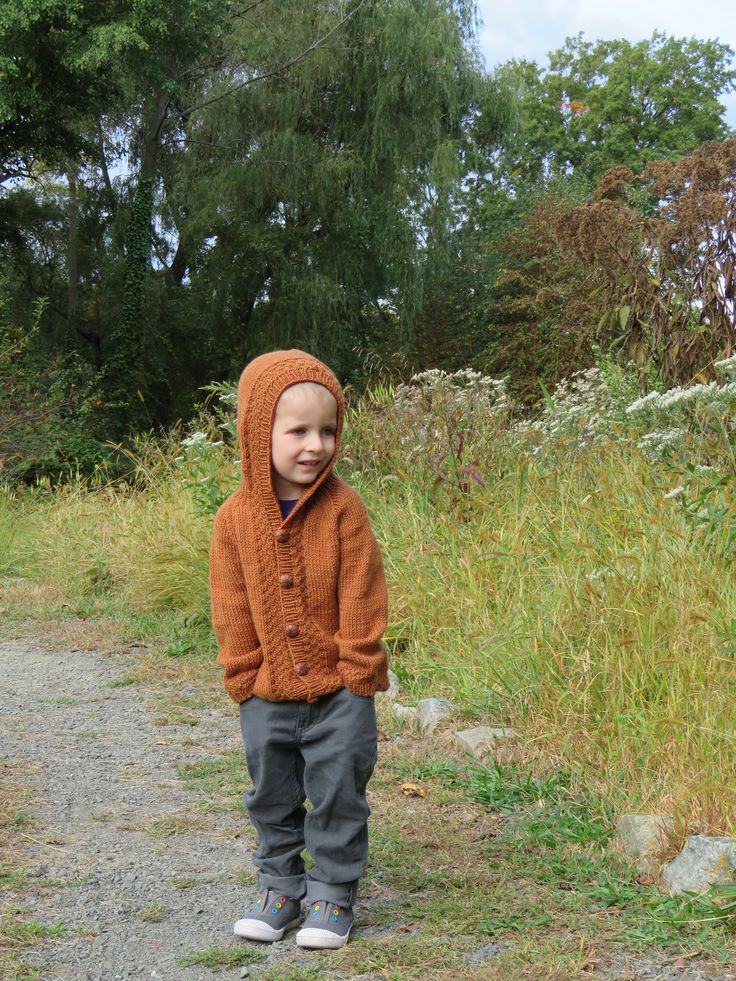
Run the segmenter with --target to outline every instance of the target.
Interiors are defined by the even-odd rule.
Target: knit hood
[[[241,376],[238,387],[237,430],[241,453],[241,491],[255,504],[264,508],[272,524],[281,524],[282,520],[272,481],[271,456],[271,436],[277,403],[285,390],[295,384],[303,382],[313,382],[324,386],[331,392],[337,402],[337,422],[334,454],[314,482],[306,487],[286,522],[312,497],[331,475],[334,463],[339,451],[344,413],[344,397],[339,383],[333,372],[317,359],[302,351],[296,349],[269,353],[257,357],[247,365]]]

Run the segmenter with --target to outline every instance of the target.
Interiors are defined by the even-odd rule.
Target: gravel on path
[[[66,934],[20,952],[22,962],[38,969],[43,980],[153,978],[165,981],[201,981],[215,977],[207,967],[182,967],[181,960],[192,951],[238,946],[231,927],[252,901],[253,887],[248,884],[253,835],[244,814],[206,811],[201,794],[183,788],[175,766],[241,748],[236,711],[197,710],[198,725],[157,725],[149,694],[136,685],[119,683],[132,670],[131,655],[83,650],[49,651],[26,639],[0,641],[0,684],[3,708],[0,723],[0,755],[9,778],[33,792],[23,810],[33,821],[22,829],[21,861],[29,880],[21,894],[7,889],[0,894],[3,910],[22,908],[22,920],[69,927]],[[284,944],[256,948],[271,960],[285,955]],[[219,978],[241,978],[241,966],[221,969]]]

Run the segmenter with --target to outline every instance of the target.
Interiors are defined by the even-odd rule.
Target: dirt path
[[[23,874],[6,878],[0,902],[10,921],[34,921],[47,930],[42,941],[19,951],[17,956],[44,980],[154,978],[164,981],[209,981],[214,975],[206,963],[186,964],[193,951],[224,966],[229,952],[254,957],[251,967],[220,966],[219,978],[241,978],[248,969],[253,977],[363,979],[419,977],[391,969],[391,952],[412,945],[418,924],[402,921],[395,913],[425,894],[426,885],[401,886],[399,871],[380,869],[385,881],[367,883],[365,900],[357,908],[356,935],[370,946],[360,970],[330,969],[329,957],[299,950],[290,941],[269,946],[239,944],[231,935],[232,923],[243,913],[253,893],[250,853],[254,843],[244,813],[209,809],[207,792],[186,789],[176,768],[241,752],[236,712],[199,703],[193,718],[157,717],[156,693],[131,682],[137,654],[78,650],[51,651],[26,639],[0,640],[0,684],[3,710],[0,719],[0,754],[7,777],[32,791],[18,829],[22,844],[17,864]],[[533,963],[518,974],[493,964],[506,945],[468,937],[459,959],[466,967],[449,974],[442,970],[443,948],[463,939],[436,933],[428,938],[436,970],[424,970],[424,978],[561,978],[721,981],[736,978],[736,970],[701,970],[694,965],[681,970],[623,954],[582,973],[534,973]],[[402,838],[415,844],[426,872],[439,860],[433,844],[462,833],[463,822],[449,806],[429,816],[407,801],[400,816]],[[397,797],[389,797],[378,776],[374,823],[396,816]],[[480,863],[478,847],[470,835],[463,857],[470,871]],[[391,851],[386,835],[379,864],[387,862]],[[383,752],[401,754],[406,749],[385,743]]]
[[[0,672],[3,708],[0,729],[0,758],[10,763],[8,776],[33,789],[33,798],[23,810],[34,820],[20,829],[24,843],[22,861],[30,888],[1,895],[3,909],[22,906],[24,917],[50,927],[63,924],[69,932],[21,955],[24,963],[37,967],[43,980],[141,978],[200,979],[213,977],[205,966],[181,966],[188,953],[233,944],[231,926],[253,890],[237,877],[249,877],[247,825],[242,816],[203,812],[201,794],[183,789],[175,766],[239,747],[237,720],[208,708],[198,712],[198,725],[157,725],[152,708],[138,686],[124,683],[131,667],[131,656],[85,651],[47,652],[24,640],[0,642]],[[225,969],[224,977],[240,977],[241,967]]]

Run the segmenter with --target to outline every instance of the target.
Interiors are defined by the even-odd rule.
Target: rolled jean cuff
[[[310,878],[307,873],[306,890],[306,904],[312,903],[317,900],[323,900],[334,903],[343,907],[351,907],[355,899],[358,882],[338,883],[326,883]]]
[[[257,878],[258,890],[261,891],[265,889],[275,890],[287,897],[296,900],[300,900],[304,897],[306,890],[304,874],[285,877],[275,876],[258,872]]]

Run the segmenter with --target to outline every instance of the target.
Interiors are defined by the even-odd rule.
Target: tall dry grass
[[[504,393],[486,388],[461,397],[441,381],[420,399],[384,387],[352,408],[341,473],[363,493],[382,547],[391,596],[391,618],[387,642],[408,700],[433,695],[449,697],[469,717],[516,726],[541,757],[565,767],[623,808],[674,811],[684,828],[736,832],[736,670],[736,587],[728,553],[705,542],[677,498],[666,497],[674,480],[665,462],[655,467],[618,417],[611,423],[615,438],[604,438],[574,414],[552,435],[513,430]],[[60,603],[90,596],[140,612],[174,613],[189,624],[206,624],[208,550],[212,510],[238,479],[233,449],[204,438],[183,447],[175,442],[146,453],[132,486],[69,485],[0,503],[0,540],[13,539],[26,576],[53,584]]]

